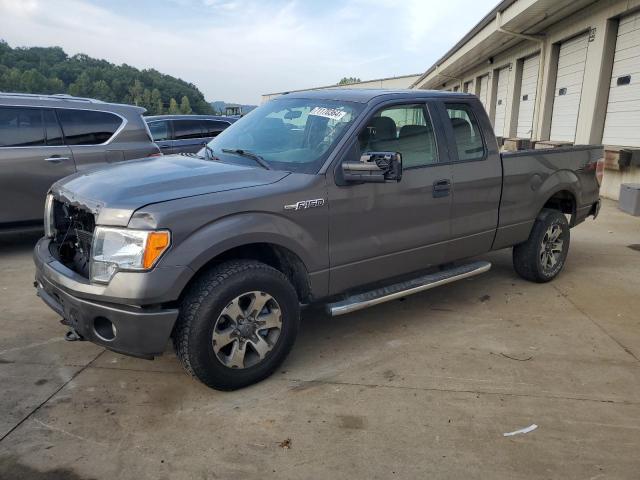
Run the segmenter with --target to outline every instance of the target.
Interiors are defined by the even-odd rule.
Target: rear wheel
[[[257,261],[230,261],[215,267],[192,285],[182,303],[174,335],[174,344],[177,355],[188,372],[210,387],[222,390],[231,390],[243,387],[259,381],[271,374],[281,363],[289,352],[297,335],[300,317],[299,304],[295,289],[281,272]]]
[[[513,262],[516,272],[522,277],[528,280],[541,283],[550,281],[558,275],[565,264],[569,248],[570,238],[570,229],[569,224],[565,216],[557,210],[543,209],[536,220],[528,240],[518,245],[513,248]]]

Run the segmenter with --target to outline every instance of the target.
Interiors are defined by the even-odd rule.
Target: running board
[[[333,316],[343,315],[349,313],[430,289],[487,272],[491,267],[491,263],[484,261],[478,261],[466,265],[454,267],[450,269],[418,277],[413,279],[352,296],[338,302],[327,304],[327,312]]]

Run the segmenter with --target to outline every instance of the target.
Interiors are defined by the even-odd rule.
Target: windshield
[[[325,100],[283,98],[274,100],[260,107],[230,126],[208,144],[210,148],[209,152],[220,160],[256,164],[249,156],[259,156],[270,168],[301,173],[316,173],[330,153],[333,147],[363,109],[365,105],[349,102]],[[199,153],[205,157],[204,149]]]

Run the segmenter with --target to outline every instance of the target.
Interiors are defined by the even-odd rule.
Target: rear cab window
[[[470,104],[460,103],[446,103],[445,105],[453,134],[458,160],[459,161],[466,161],[483,160],[486,155],[486,147],[479,126],[477,119]]]
[[[124,122],[122,118],[114,114],[106,112],[87,110],[63,109],[57,109],[57,114],[62,127],[67,145],[98,145],[103,144],[109,141]]]

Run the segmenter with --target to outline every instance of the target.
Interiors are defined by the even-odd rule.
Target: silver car
[[[124,160],[160,155],[159,148],[154,144],[142,115],[145,111],[143,108],[63,95],[43,95],[0,93],[0,231],[42,226],[42,209],[47,191],[53,182],[73,173]]]

